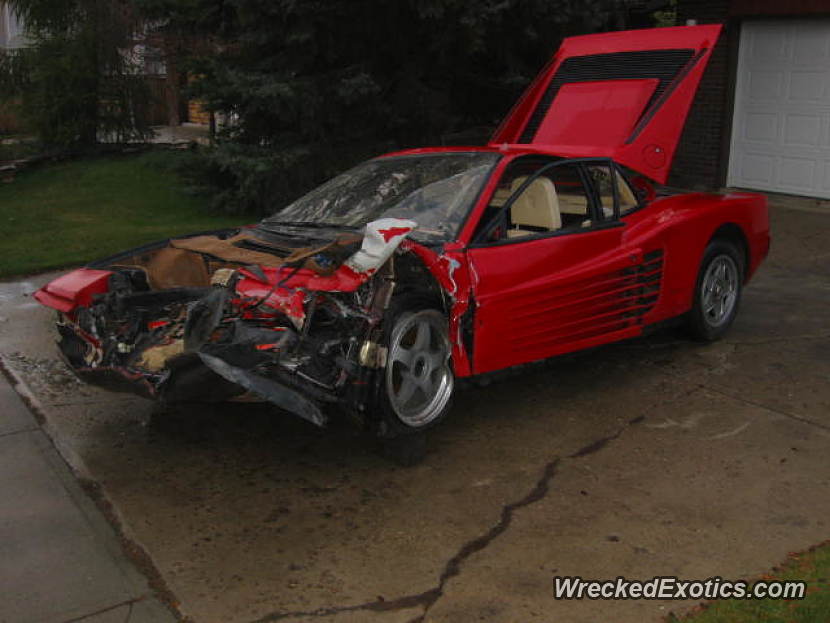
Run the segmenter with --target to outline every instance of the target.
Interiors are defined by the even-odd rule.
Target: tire
[[[737,314],[743,289],[744,269],[744,259],[741,250],[733,242],[723,239],[715,239],[706,247],[695,286],[693,306],[688,319],[688,328],[693,338],[704,343],[719,340],[730,328]]]
[[[379,435],[386,440],[407,436],[419,435],[444,419],[451,408],[455,382],[451,361],[451,343],[449,338],[447,317],[434,304],[420,297],[400,296],[389,308],[384,330],[384,344],[387,348],[386,365],[379,372],[376,406],[379,417]]]

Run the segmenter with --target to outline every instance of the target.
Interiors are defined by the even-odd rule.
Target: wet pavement
[[[31,300],[31,292],[49,277],[0,284],[0,355],[30,388],[50,434],[80,475],[98,484],[125,536],[148,554],[183,615],[199,623],[308,620],[402,622],[656,620],[688,603],[651,601],[555,601],[552,596],[552,575],[645,579],[657,576],[747,578],[759,575],[788,555],[830,537],[830,474],[827,449],[830,444],[830,251],[830,212],[779,207],[772,210],[773,246],[770,258],[747,289],[738,319],[725,341],[710,345],[696,344],[671,331],[557,360],[485,387],[462,390],[447,423],[430,435],[427,460],[413,468],[396,467],[379,456],[373,443],[345,425],[328,432],[260,405],[189,407],[157,415],[148,401],[79,385],[56,361],[49,313]]]

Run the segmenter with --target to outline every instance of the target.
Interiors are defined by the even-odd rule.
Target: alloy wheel
[[[704,319],[707,324],[714,328],[720,327],[727,322],[735,308],[738,299],[739,281],[739,273],[737,265],[732,257],[724,254],[714,257],[708,266],[701,284],[701,305]]]
[[[405,314],[399,317],[391,334],[386,371],[386,388],[390,404],[401,422],[412,428],[424,427],[440,415],[449,401],[453,391],[454,379],[450,364],[451,347],[447,331],[447,322],[443,315],[433,310],[424,310]]]

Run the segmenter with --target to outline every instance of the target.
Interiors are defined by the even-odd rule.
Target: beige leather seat
[[[527,187],[511,206],[511,220],[513,227],[507,230],[507,238],[513,238],[536,234],[561,228],[561,218],[558,200],[554,184],[551,180],[545,177],[538,177]],[[518,177],[512,182],[511,193],[516,191],[527,179],[527,177]],[[528,229],[529,226],[538,229]]]

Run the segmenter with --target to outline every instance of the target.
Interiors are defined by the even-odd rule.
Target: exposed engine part
[[[215,271],[211,277],[210,282],[212,286],[217,286],[225,288],[229,287],[237,275],[237,271],[235,269],[227,268],[220,268]]]
[[[225,309],[225,304],[229,297],[229,291],[225,288],[216,288],[203,298],[189,305],[187,311],[187,316],[184,328],[184,348],[188,351],[194,351],[207,342],[221,320]]]
[[[378,343],[367,340],[362,343],[359,351],[358,360],[361,366],[372,368],[382,368],[386,366],[387,348],[380,345]]]

